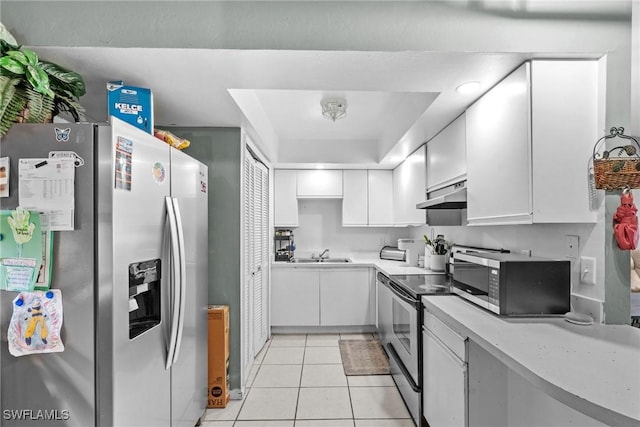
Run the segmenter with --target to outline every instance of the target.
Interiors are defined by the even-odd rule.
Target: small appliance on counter
[[[289,262],[293,257],[295,249],[293,230],[276,230],[274,234],[274,245],[275,261],[282,261]]]
[[[407,265],[417,267],[418,265],[418,256],[424,254],[425,246],[423,240],[419,239],[398,239],[398,248],[405,251],[406,254],[405,259]]]
[[[563,315],[570,310],[570,261],[549,259],[508,253],[454,253],[453,292],[486,309],[503,316],[536,316]]]
[[[405,256],[406,256],[405,250],[401,250],[397,247],[388,246],[384,246],[380,251],[380,259],[391,260],[396,261],[400,261],[404,262],[406,260]]]

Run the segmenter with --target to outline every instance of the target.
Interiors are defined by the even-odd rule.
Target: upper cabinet
[[[596,61],[575,61],[535,60],[522,65],[483,96],[466,111],[467,207],[468,225],[551,223],[588,223],[597,221],[597,213],[590,208],[587,174],[587,165],[592,151],[592,142],[598,139],[598,67]]]
[[[432,191],[461,181],[466,178],[467,165],[466,164],[466,129],[465,114],[462,114],[433,138],[426,144],[426,191]]]
[[[368,170],[343,170],[343,189],[342,226],[368,226],[368,209],[369,205],[368,196]]]
[[[343,170],[344,184],[344,193],[342,211],[342,226],[393,226],[393,183],[391,170]]]
[[[368,208],[368,222],[370,226],[394,226],[393,207],[394,200],[393,191],[392,170],[368,170],[368,197],[369,201]]]
[[[395,225],[403,226],[410,225],[424,225],[426,222],[425,210],[417,209],[415,205],[425,200],[426,170],[425,144],[409,156],[397,167],[393,171],[393,211]]]
[[[343,198],[343,170],[298,170],[297,177],[297,198]]]
[[[277,227],[298,227],[298,220],[297,185],[297,170],[274,170],[274,225]]]

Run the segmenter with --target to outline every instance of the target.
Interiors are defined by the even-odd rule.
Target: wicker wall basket
[[[640,146],[635,138],[625,135],[623,127],[615,128],[610,129],[610,134],[599,139],[594,146],[593,157],[593,167],[595,186],[598,189],[612,190],[628,188],[632,189],[636,189],[640,188]],[[633,141],[634,144],[625,145],[612,148],[611,150],[604,150],[601,155],[598,151],[598,146],[601,142],[617,137]],[[618,157],[610,157],[615,154]],[[627,157],[621,157],[623,153]]]

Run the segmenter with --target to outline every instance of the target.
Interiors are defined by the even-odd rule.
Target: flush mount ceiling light
[[[456,89],[457,92],[463,94],[470,94],[474,93],[478,91],[480,87],[480,83],[477,81],[471,81],[460,85]]]
[[[321,101],[322,111],[323,116],[330,119],[335,122],[337,120],[346,117],[346,112],[347,104],[346,99],[342,98],[329,98]]]

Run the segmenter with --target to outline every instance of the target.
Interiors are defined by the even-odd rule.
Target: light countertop
[[[561,318],[511,318],[501,317],[475,306],[459,297],[453,296],[426,296],[422,298],[425,308],[458,332],[478,344],[499,360],[546,393],[568,406],[609,425],[622,426],[640,426],[640,329],[624,325],[607,325],[597,324],[586,326],[572,324]]]
[[[373,267],[387,275],[406,275],[433,274],[442,274],[445,272],[438,272],[423,268],[418,267],[408,266],[402,261],[383,260],[378,258],[357,256],[345,256],[352,261],[347,263],[341,262],[334,263],[329,260],[318,263],[302,263],[280,262],[272,262],[271,267],[274,268],[350,268],[361,267]]]

